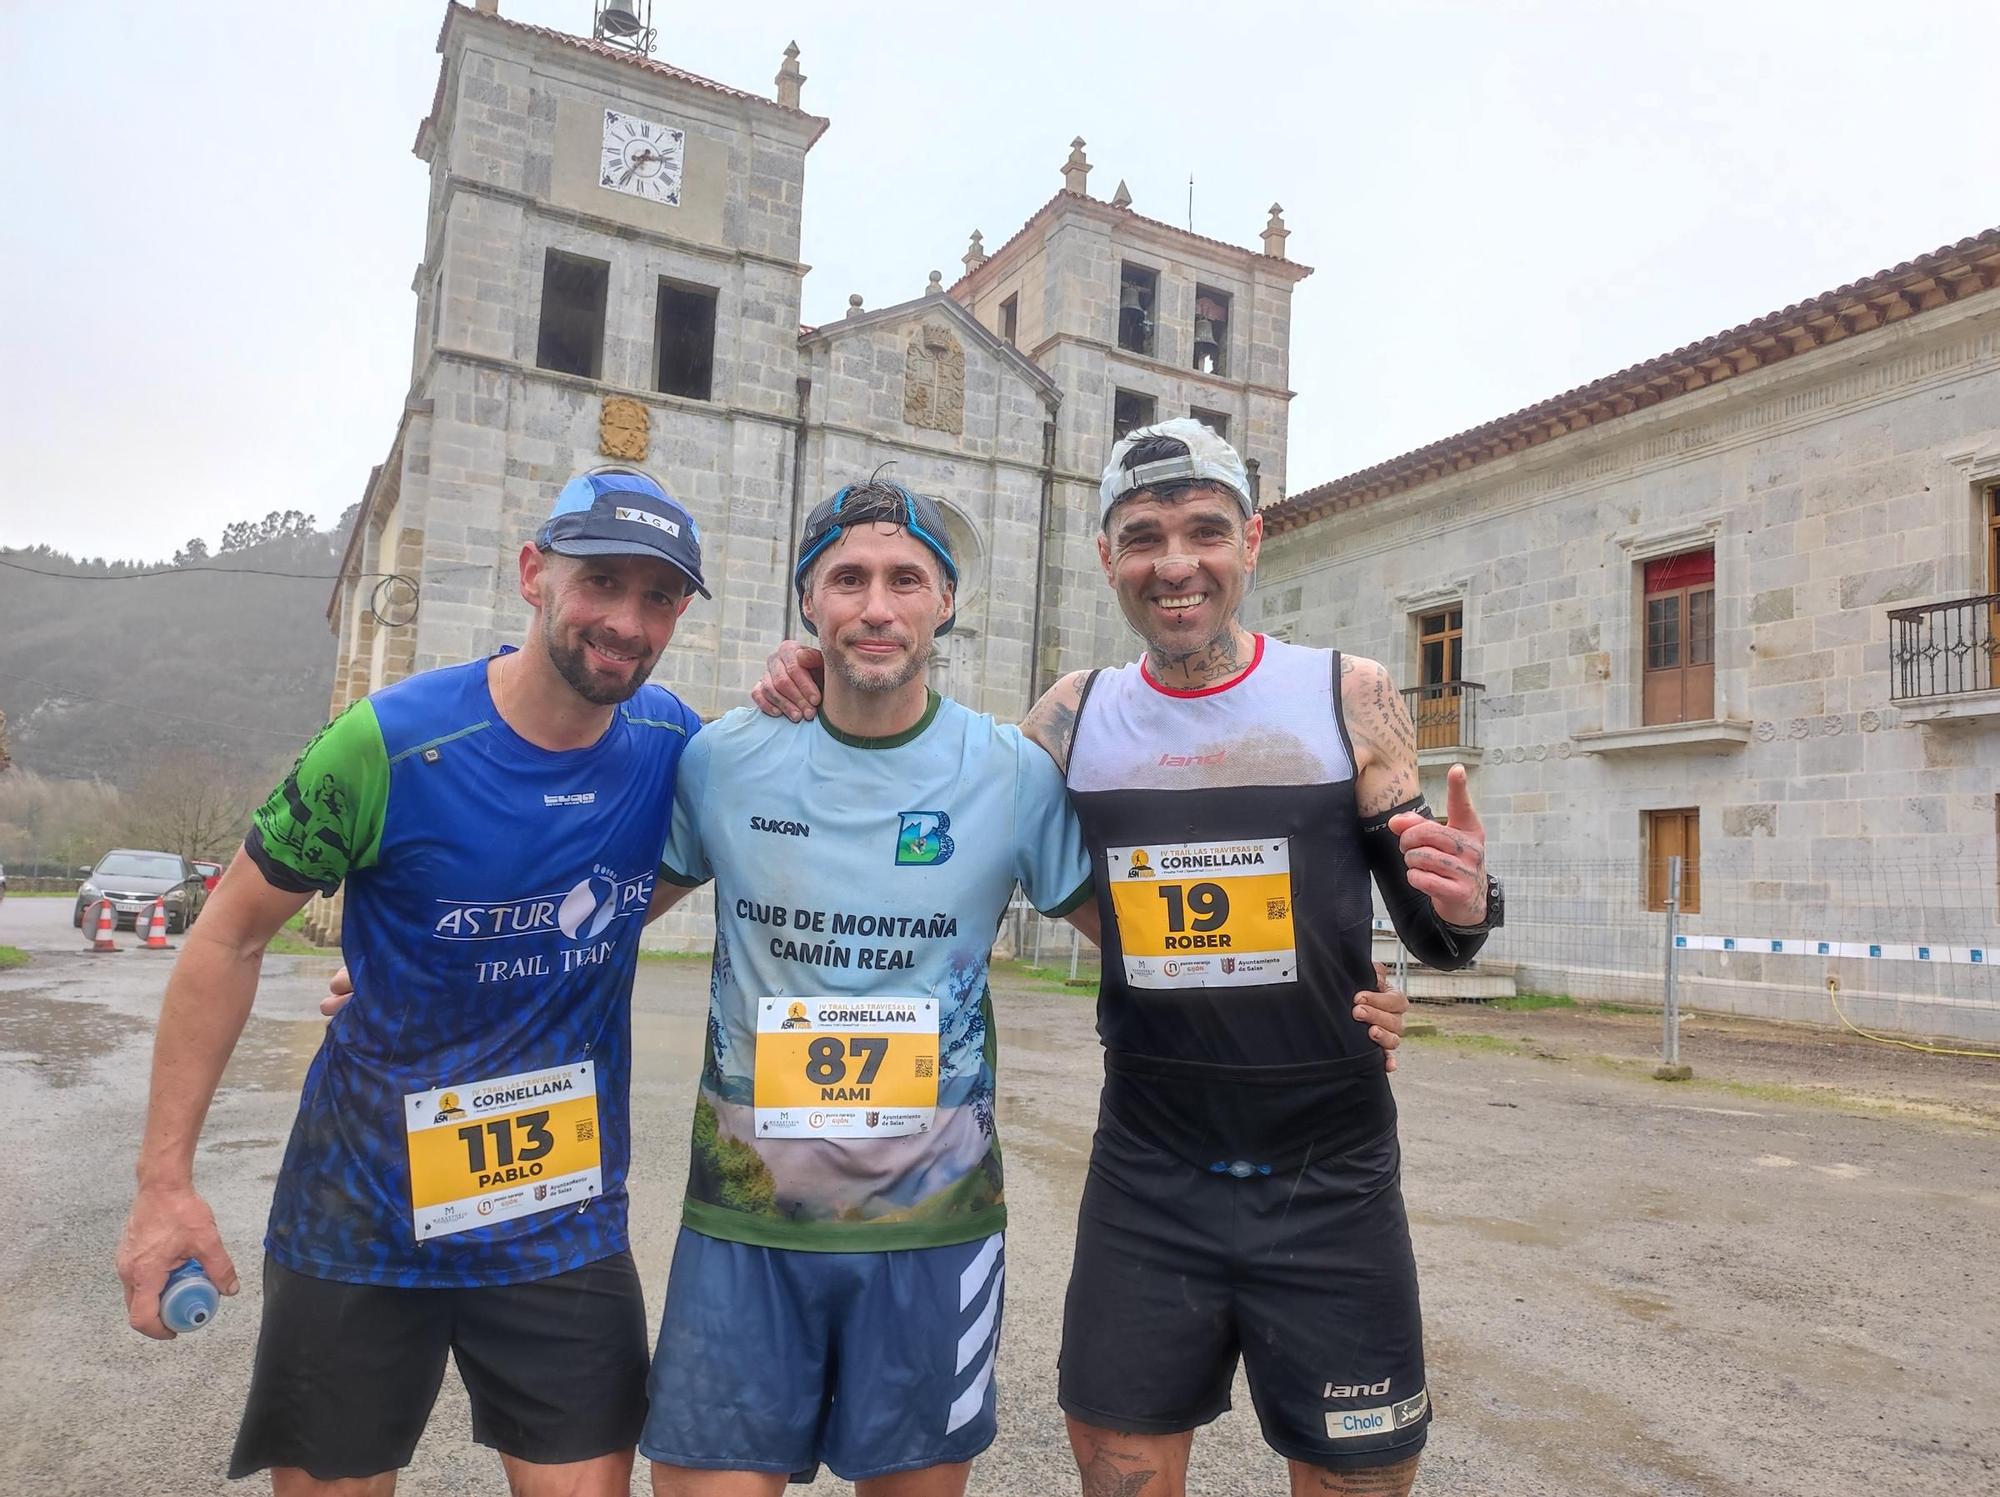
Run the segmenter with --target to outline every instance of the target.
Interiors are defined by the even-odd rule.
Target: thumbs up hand
[[[1447,817],[1442,824],[1413,811],[1390,818],[1389,829],[1398,836],[1411,887],[1428,896],[1438,917],[1450,925],[1479,926],[1486,917],[1487,883],[1484,858],[1485,832],[1470,798],[1466,769],[1454,764],[1447,775]]]

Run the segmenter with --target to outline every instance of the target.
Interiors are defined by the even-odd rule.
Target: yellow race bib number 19
[[[1171,989],[1261,985],[1294,981],[1297,971],[1288,838],[1244,843],[1204,843],[1107,849],[1107,871],[1127,982],[1132,987]]]

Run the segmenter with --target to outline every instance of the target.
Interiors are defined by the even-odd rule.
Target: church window
[[[1155,310],[1158,292],[1158,272],[1149,268],[1127,262],[1121,264],[1118,334],[1118,343],[1121,349],[1151,357],[1155,349]]]
[[[1408,693],[1419,749],[1455,747],[1467,742],[1463,734],[1463,605],[1457,605],[1418,616],[1419,684],[1414,693]]]
[[[1117,388],[1114,392],[1114,418],[1113,441],[1120,440],[1135,429],[1155,424],[1157,404],[1153,396]]]
[[[1000,325],[999,330],[1001,338],[1010,346],[1017,346],[1019,297],[1017,292],[1002,301],[999,308]]]
[[[1665,911],[1671,886],[1671,858],[1680,857],[1683,869],[1678,910],[1685,914],[1700,913],[1701,903],[1699,809],[1691,808],[1644,812],[1647,874],[1647,910]]]
[[[1706,721],[1714,717],[1715,566],[1712,548],[1646,561],[1644,568],[1644,624],[1642,709],[1644,725]]]
[[[604,335],[609,263],[552,249],[546,252],[536,364],[542,369],[594,379],[600,377]]]
[[[1225,413],[1192,406],[1189,411],[1190,416],[1208,427],[1224,440],[1228,440],[1229,430],[1229,416]]]
[[[1195,293],[1195,313],[1192,367],[1198,371],[1220,376],[1226,374],[1231,299],[1228,293],[1203,285],[1197,285]]]
[[[662,392],[704,401],[711,399],[717,301],[717,289],[663,280],[659,281],[656,320],[656,387]]]
[[[1989,592],[2000,595],[2000,486],[1987,491],[1986,521],[1987,529],[1988,577]]]

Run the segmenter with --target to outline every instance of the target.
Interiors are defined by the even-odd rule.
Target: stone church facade
[[[515,21],[483,1],[446,8],[437,92],[414,146],[432,174],[407,400],[383,464],[370,477],[328,618],[339,641],[334,710],[408,672],[489,652],[522,629],[514,560],[566,477],[599,462],[631,462],[660,478],[701,522],[714,600],[692,608],[656,676],[710,717],[741,702],[771,646],[798,628],[787,574],[800,521],[815,501],[879,467],[944,501],[965,566],[958,628],[939,645],[936,680],[957,699],[1011,720],[1062,670],[1129,658],[1135,648],[1095,561],[1096,479],[1115,436],[1143,421],[1193,413],[1222,429],[1247,457],[1268,531],[1252,626],[1384,659],[1410,699],[1433,803],[1448,763],[1465,761],[1497,847],[1551,867],[1534,914],[1493,945],[1531,985],[1587,993],[1591,963],[1561,914],[1576,885],[1616,885],[1617,942],[1653,943],[1669,854],[1688,867],[1691,1001],[1815,1019],[1827,1011],[1799,952],[1718,949],[1744,921],[1891,942],[1897,960],[1958,952],[1958,964],[1913,981],[1888,964],[1849,973],[1869,1017],[1894,1027],[1986,1034],[2000,1022],[1982,945],[1992,937],[2000,741],[1992,595],[2000,595],[2000,231],[1989,232],[1352,476],[1294,492],[1287,475],[1291,291],[1303,277],[1276,204],[1254,251],[1135,214],[1126,188],[1093,197],[1084,141],[1073,141],[1058,191],[993,251],[975,231],[952,283],[937,272],[914,298],[802,328],[800,241],[808,154],[829,123],[805,110],[795,47],[763,98],[612,45]],[[1903,865],[1972,871],[1986,886],[1940,914],[1890,910],[1878,890]],[[670,938],[700,940],[700,914],[675,915]],[[313,906],[320,934],[337,929],[338,903]]]
[[[437,92],[414,146],[432,175],[406,404],[383,463],[370,476],[327,616],[338,641],[333,711],[411,672],[484,654],[519,635],[527,613],[516,592],[516,558],[568,476],[599,463],[626,462],[657,476],[697,517],[713,599],[690,610],[655,677],[708,717],[742,703],[773,645],[798,629],[788,575],[796,534],[813,503],[877,467],[944,502],[964,564],[957,628],[939,644],[936,681],[960,701],[1013,720],[1061,670],[1131,652],[1094,551],[1097,478],[1116,435],[1145,420],[1201,412],[1243,444],[1267,499],[1284,494],[1291,288],[1311,271],[1286,257],[1283,218],[1275,204],[1255,251],[1136,215],[1122,186],[1110,202],[1090,195],[1082,140],[1061,164],[1062,188],[992,254],[975,231],[954,284],[935,272],[916,298],[871,310],[853,295],[846,317],[819,328],[801,327],[801,228],[807,156],[829,122],[804,110],[797,49],[788,49],[771,99],[728,87],[617,46],[516,21],[484,1],[446,7]],[[317,932],[337,930],[338,902],[314,906]]]

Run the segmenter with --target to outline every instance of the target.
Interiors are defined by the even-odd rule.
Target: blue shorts
[[[994,1377],[1003,1302],[1003,1236],[936,1248],[853,1253],[774,1249],[714,1239],[684,1227],[679,1234],[648,1390],[650,1409],[638,1448],[653,1461],[687,1468],[805,1473],[822,1461],[840,1478],[852,1481],[940,1464],[969,1461],[990,1446],[996,1431]]]

